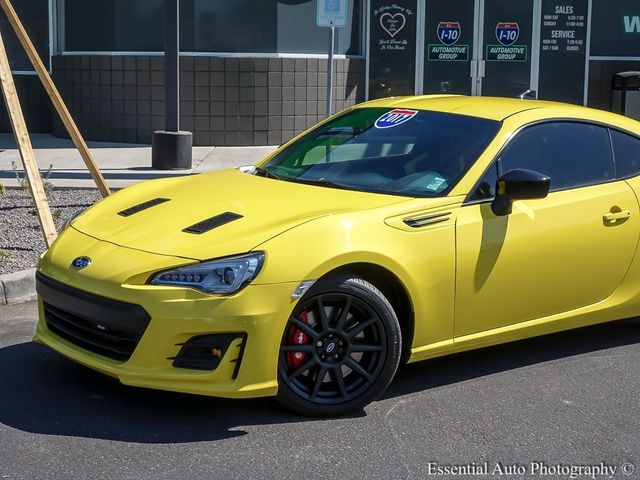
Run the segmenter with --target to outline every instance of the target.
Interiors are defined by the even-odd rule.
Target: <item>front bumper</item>
[[[289,315],[294,305],[291,295],[297,284],[293,282],[264,285],[251,285],[231,296],[206,295],[189,289],[135,284],[140,279],[134,275],[128,280],[119,279],[113,273],[121,265],[158,265],[158,256],[97,241],[91,250],[95,265],[100,265],[96,257],[102,257],[100,249],[109,250],[109,263],[90,271],[71,272],[65,267],[70,264],[73,255],[62,248],[52,247],[42,261],[39,270],[39,277],[52,279],[69,287],[71,292],[76,289],[112,302],[137,306],[149,315],[149,321],[130,357],[117,359],[85,348],[71,337],[66,337],[48,326],[44,315],[51,293],[41,288],[39,299],[39,321],[34,340],[43,343],[72,360],[118,379],[126,385],[223,397],[241,398],[271,396],[277,394],[277,366],[280,341]],[[183,344],[194,337],[215,334],[232,334],[233,339],[213,371],[174,367],[173,363]],[[83,299],[79,298],[69,309],[82,315]],[[86,318],[92,315],[91,309],[87,307]],[[170,257],[164,257],[163,263],[171,263]]]

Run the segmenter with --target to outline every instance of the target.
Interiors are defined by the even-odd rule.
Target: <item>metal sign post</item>
[[[333,59],[335,47],[335,28],[346,27],[347,5],[347,0],[317,0],[317,17],[316,22],[317,26],[330,28],[330,36],[328,57],[327,88],[327,105],[326,109],[327,117],[332,115],[333,111]]]
[[[192,147],[193,143],[192,132],[180,131],[179,86],[179,26],[180,22],[179,13],[179,0],[165,0],[164,37],[165,98],[165,129],[154,131],[152,137],[152,167],[159,170],[180,169],[192,169]]]
[[[333,98],[333,59],[335,44],[335,27],[331,26],[330,29],[330,37],[329,46],[328,63],[327,86],[327,105],[326,107],[327,117],[331,116],[333,112],[332,110]]]

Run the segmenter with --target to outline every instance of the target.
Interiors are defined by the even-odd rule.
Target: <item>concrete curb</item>
[[[27,302],[36,298],[35,278],[35,268],[33,268],[9,274],[0,275],[0,305],[5,304],[15,304]]]

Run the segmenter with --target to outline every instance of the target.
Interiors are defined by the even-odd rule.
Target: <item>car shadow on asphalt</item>
[[[0,349],[0,423],[16,429],[37,434],[71,436],[141,443],[182,443],[218,440],[246,435],[243,426],[301,422],[313,419],[292,415],[271,399],[230,400],[150,390],[123,386],[118,381],[80,366],[60,356],[43,346],[32,343],[21,343]],[[412,393],[434,389],[455,383],[527,366],[585,354],[597,354],[611,348],[640,343],[640,323],[636,319],[587,328],[449,356],[404,366],[382,398],[391,399]],[[365,411],[353,417],[366,416]]]
[[[640,318],[634,318],[604,324],[581,328],[469,351],[406,365],[398,371],[391,385],[379,399],[390,398],[427,390],[515,369],[587,354],[603,354],[610,349],[627,345],[640,344]]]

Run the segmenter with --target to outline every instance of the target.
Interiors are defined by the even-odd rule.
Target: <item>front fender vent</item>
[[[407,225],[413,228],[418,228],[447,221],[452,212],[442,212],[433,214],[415,217],[404,219],[403,222]]]
[[[186,233],[197,234],[202,234],[218,227],[236,220],[242,218],[242,215],[232,212],[225,212],[195,224],[184,229],[182,231]]]
[[[118,211],[118,215],[125,217],[131,216],[142,211],[161,204],[171,200],[167,198],[154,198],[154,199],[141,203],[126,209],[119,212]]]

